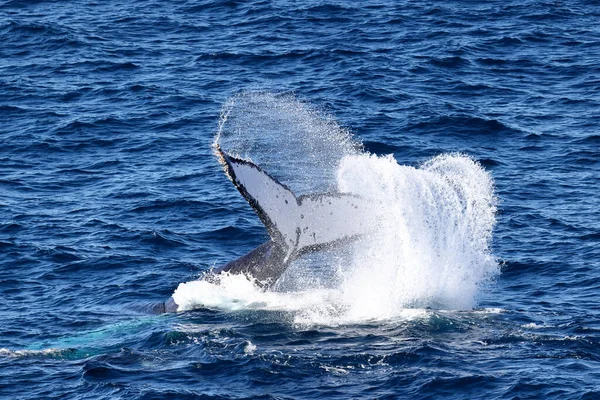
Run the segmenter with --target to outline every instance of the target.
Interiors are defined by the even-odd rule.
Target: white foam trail
[[[0,348],[0,357],[15,358],[38,357],[46,357],[57,358],[61,357],[65,354],[73,352],[73,350],[69,349],[52,348],[39,350],[12,350],[5,348]]]
[[[470,309],[475,305],[478,292],[498,274],[499,268],[489,248],[496,210],[492,179],[486,171],[469,157],[455,154],[436,157],[417,168],[399,165],[392,156],[361,154],[343,157],[336,171],[338,191],[356,193],[369,200],[374,207],[368,211],[376,228],[349,247],[343,265],[329,265],[336,273],[335,285],[307,290],[306,279],[311,281],[311,271],[305,270],[286,282],[287,292],[263,292],[246,277],[224,275],[217,284],[201,281],[182,283],[173,295],[181,310],[202,306],[229,310],[250,309],[284,310],[294,313],[296,323],[336,324],[396,318],[412,318],[423,315],[425,307],[449,309]]]

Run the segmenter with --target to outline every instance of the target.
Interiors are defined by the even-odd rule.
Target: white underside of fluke
[[[253,163],[229,156],[217,146],[217,152],[225,166],[226,173],[240,192],[252,206],[267,229],[272,239],[284,247],[287,253],[286,260],[300,253],[324,247],[364,233],[368,215],[365,211],[365,201],[359,197],[351,194],[321,194],[296,197],[290,190]]]

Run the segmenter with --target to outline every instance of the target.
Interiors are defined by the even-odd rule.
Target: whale
[[[226,175],[252,208],[267,230],[271,239],[238,258],[210,271],[202,279],[209,280],[222,273],[235,274],[243,274],[253,279],[260,288],[267,290],[280,278],[293,261],[306,254],[338,246],[351,241],[364,234],[368,225],[368,213],[363,212],[367,206],[364,199],[357,195],[350,193],[331,192],[296,196],[289,188],[252,161],[227,154],[218,144],[214,146],[216,157],[222,165]],[[152,307],[155,313],[169,313],[178,311],[179,306],[171,296],[169,299]]]

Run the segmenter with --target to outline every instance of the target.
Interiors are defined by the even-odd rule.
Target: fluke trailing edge
[[[296,197],[292,191],[258,166],[249,161],[228,155],[217,144],[215,148],[219,160],[223,165],[226,174],[254,210],[267,229],[271,240],[259,246],[245,255],[213,271],[213,275],[228,272],[234,274],[246,274],[254,278],[266,289],[277,281],[293,260],[307,253],[319,250],[354,238],[365,232],[368,215],[363,199],[353,194],[335,193],[304,195]],[[169,312],[177,310],[177,305],[171,297],[159,311]]]

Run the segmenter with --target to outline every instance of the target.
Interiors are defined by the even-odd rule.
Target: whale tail
[[[355,238],[366,231],[368,214],[363,210],[367,207],[362,197],[347,193],[333,193],[304,195],[296,197],[290,189],[256,165],[249,161],[226,154],[217,143],[215,147],[218,158],[223,165],[226,174],[238,190],[251,206],[265,226],[271,238],[284,252],[283,262],[288,263],[303,254],[314,251]]]

